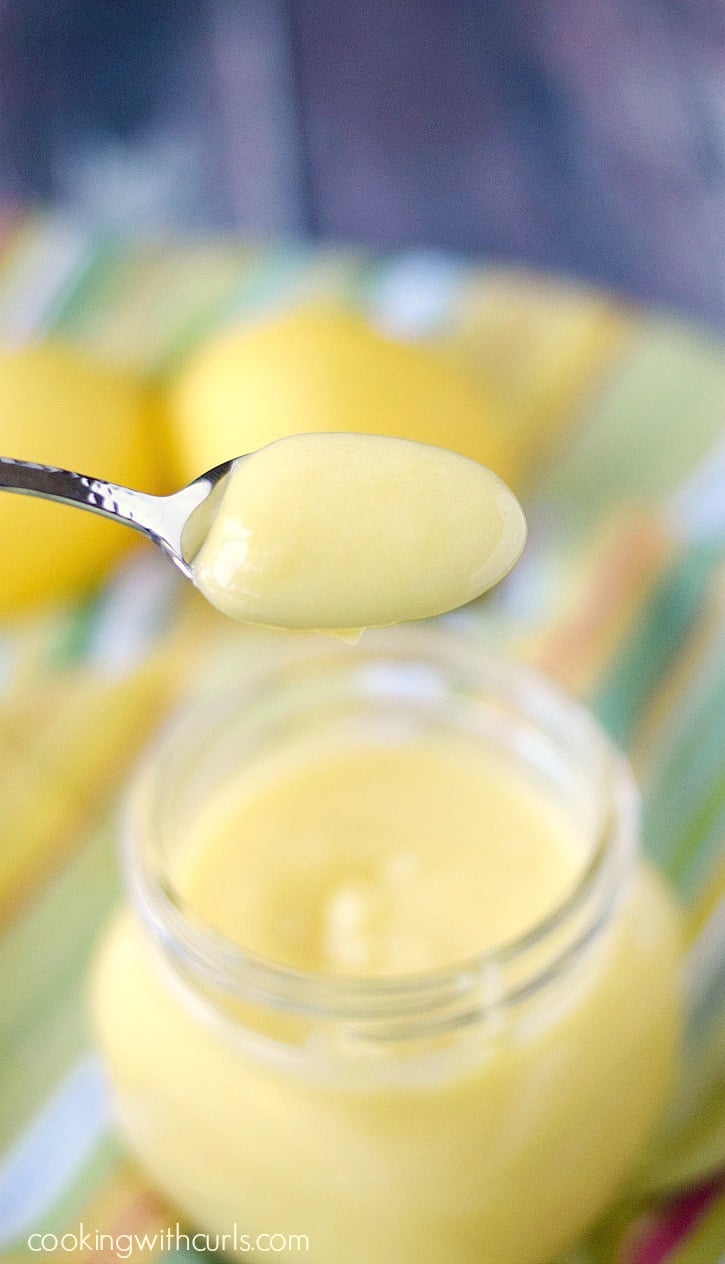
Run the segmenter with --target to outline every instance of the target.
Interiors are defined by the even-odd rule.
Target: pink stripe
[[[636,1244],[634,1251],[624,1264],[662,1264],[678,1246],[684,1242],[688,1235],[702,1219],[710,1206],[725,1186],[718,1181],[691,1192],[670,1206],[664,1213],[658,1224]]]

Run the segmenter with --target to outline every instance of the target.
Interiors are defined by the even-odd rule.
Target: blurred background
[[[725,10],[719,0],[323,0],[0,0],[0,207],[49,203],[116,230],[234,229],[265,238],[332,239],[389,248],[429,246],[516,262],[581,278],[721,324],[725,315]]]
[[[471,635],[535,665],[587,705],[633,759],[643,792],[643,843],[684,904],[687,944],[688,1025],[682,1083],[657,1163],[672,1200],[643,1199],[627,1218],[619,1207],[576,1257],[583,1264],[642,1264],[646,1258],[716,1264],[725,1235],[725,1115],[725,849],[725,639],[723,406],[725,361],[715,327],[725,325],[725,0],[0,0],[0,453],[85,471],[153,492],[172,489],[220,461],[296,431],[376,428],[450,446],[491,466],[521,495],[532,530],[522,563],[486,604],[458,616]],[[115,820],[126,777],[159,724],[198,683],[260,668],[266,642],[214,613],[154,550],[112,524],[19,495],[0,498],[0,908],[0,1252],[6,1261],[26,1259],[25,1237],[40,1225],[154,1232],[170,1214],[119,1148],[87,1022],[87,974],[97,938],[119,893]]]

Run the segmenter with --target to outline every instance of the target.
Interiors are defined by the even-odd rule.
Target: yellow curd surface
[[[522,550],[526,532],[524,515],[513,493],[493,472],[459,454],[409,440],[373,435],[316,433],[286,437],[239,460],[190,522],[183,547],[198,589],[222,612],[242,621],[284,628],[349,630],[429,617],[457,607],[482,594],[510,570]]]
[[[176,882],[184,898],[210,925],[244,948],[296,969],[337,974],[403,974],[451,964],[517,937],[560,904],[573,889],[584,862],[577,829],[564,808],[525,779],[506,758],[455,732],[396,739],[395,726],[380,720],[378,739],[358,737],[341,726],[333,746],[330,735],[256,761],[253,774],[244,771],[203,808],[189,831]]]
[[[94,1016],[117,1093],[123,1133],[159,1185],[193,1222],[210,1232],[307,1234],[314,1264],[544,1264],[594,1217],[621,1184],[667,1095],[677,1044],[677,919],[669,899],[649,867],[641,865],[626,877],[607,923],[569,966],[523,1001],[494,1008],[475,1021],[408,1038],[403,1031],[385,1038],[342,1018],[284,1016],[249,997],[223,1014],[185,985],[157,955],[133,914],[121,915],[105,942],[95,975]],[[442,727],[424,732],[368,721],[306,736],[229,774],[188,819],[172,878],[187,908],[240,947],[318,976],[356,975],[372,979],[447,965],[517,937],[563,903],[581,878],[588,852],[579,823],[542,780],[476,736]],[[481,981],[495,999],[496,974]],[[293,1249],[276,1258],[300,1259]]]

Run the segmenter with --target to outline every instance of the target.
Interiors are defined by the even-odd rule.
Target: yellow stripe
[[[120,1234],[148,1234],[152,1236],[176,1221],[176,1215],[149,1186],[143,1174],[129,1160],[121,1160],[108,1179],[107,1183],[83,1209],[79,1217],[83,1222],[86,1232],[112,1235],[115,1239]],[[131,1263],[142,1260],[144,1264],[150,1264],[161,1252],[134,1249],[126,1259]],[[72,1264],[88,1264],[88,1252],[79,1252],[63,1255]],[[73,1226],[68,1225],[68,1230],[73,1232]]]
[[[615,657],[672,555],[673,544],[654,515],[641,514],[608,526],[583,557],[579,558],[568,589],[569,597],[559,614],[555,626],[543,634],[533,654],[538,666],[569,689],[580,694],[586,693]]]
[[[716,912],[720,910],[721,906],[725,906],[725,847],[723,847],[719,862],[714,870],[709,876],[706,886],[699,896],[686,910],[686,915],[685,931],[687,942],[692,942],[700,935]]]
[[[93,822],[109,805],[138,749],[156,728],[175,696],[204,640],[198,620],[182,617],[170,640],[130,677],[113,681],[83,670],[47,677],[14,693],[0,705],[0,816],[3,836],[0,851],[0,926],[19,913],[38,885],[85,840]]]
[[[548,462],[590,394],[596,391],[606,372],[630,342],[634,321],[623,309],[588,290],[509,270],[502,270],[473,277],[457,308],[455,328],[439,343],[486,381],[487,390],[495,392],[506,431],[500,437],[502,447],[511,452],[511,467],[523,470],[522,485],[532,481],[542,460]]]
[[[74,850],[75,839],[84,834],[89,817],[102,809],[154,714],[161,711],[164,696],[163,683],[152,669],[127,682],[107,684],[87,675],[37,687],[25,697],[26,717],[6,711],[2,717],[0,794],[3,840],[0,856],[0,920],[18,909],[18,904],[60,856]]]
[[[221,239],[189,250],[152,246],[123,255],[110,271],[102,303],[64,323],[62,328],[89,349],[115,361],[135,367],[147,367],[155,362],[180,324],[219,301],[235,284],[239,285],[255,263],[258,251],[235,242]]]

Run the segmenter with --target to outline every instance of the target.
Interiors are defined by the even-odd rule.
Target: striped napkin
[[[0,341],[15,344],[38,334],[55,334],[154,375],[172,370],[198,341],[219,326],[300,301],[330,297],[358,306],[389,332],[442,345],[497,392],[520,463],[531,539],[521,564],[484,608],[462,614],[472,633],[534,663],[587,703],[634,761],[644,796],[644,843],[684,904],[688,943],[685,970],[688,1012],[683,1073],[664,1139],[638,1179],[588,1239],[556,1264],[713,1264],[725,1258],[725,1190],[717,1175],[725,1166],[725,582],[725,449],[722,445],[725,363],[720,343],[707,333],[567,283],[422,252],[383,258],[349,250],[251,247],[235,240],[128,242],[97,237],[60,218],[32,215],[0,226]],[[89,1041],[83,985],[94,944],[120,888],[113,845],[114,809],[128,768],[167,709],[217,656],[220,638],[241,637],[250,664],[261,651],[255,635],[225,628],[158,558],[142,552],[79,604],[0,628],[0,1244],[4,1261],[30,1259],[29,1233],[76,1231],[81,1223],[103,1233],[136,1235],[129,1260],[206,1260],[162,1235],[175,1218],[120,1149],[112,1131],[105,1078]],[[88,1259],[81,1247],[64,1260]]]

